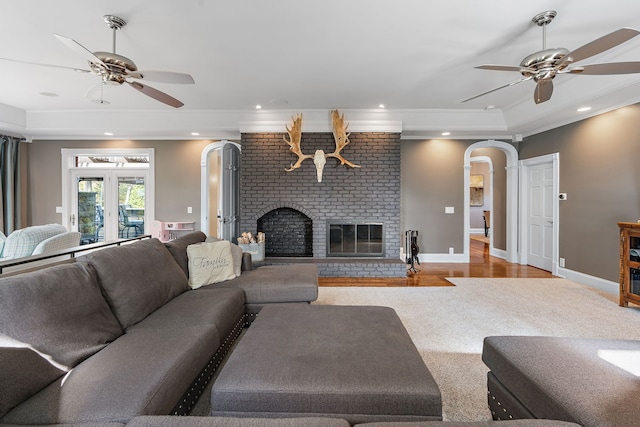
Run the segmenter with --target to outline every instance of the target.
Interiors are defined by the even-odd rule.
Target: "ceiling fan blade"
[[[53,34],[58,40],[77,53],[83,57],[88,61],[92,63],[98,64],[106,68],[106,64],[86,48],[76,41],[71,39],[57,34]]]
[[[587,65],[568,70],[568,72],[572,74],[599,75],[627,74],[640,73],[640,62],[622,62],[618,63],[608,63]]]
[[[515,85],[528,80],[530,80],[534,77],[530,76],[532,77],[527,77],[507,84],[493,89],[482,93],[478,95],[465,99],[458,102],[462,103],[478,98],[496,91]]]
[[[163,92],[138,82],[127,82],[130,86],[148,96],[158,101],[173,107],[178,108],[182,107],[184,104],[180,101]]]
[[[571,52],[563,58],[562,63],[571,58],[574,63],[585,59],[605,51],[621,44],[640,34],[640,31],[629,28],[623,28],[595,40]]]
[[[510,71],[521,72],[521,70],[529,70],[528,68],[519,66],[507,66],[503,65],[485,64],[486,65],[482,65],[474,67],[474,68],[479,69],[491,70],[502,71]]]
[[[128,73],[129,76],[136,79],[142,79],[148,81],[158,82],[162,83],[181,84],[195,84],[193,77],[189,74],[173,72],[161,71],[138,71],[136,72]]]
[[[534,93],[534,100],[536,104],[548,101],[551,97],[553,92],[553,82],[550,78],[546,80],[538,80]]]
[[[90,73],[90,70],[81,69],[77,68],[57,65],[32,62],[6,58],[0,58],[0,60],[8,61],[25,64],[30,65],[42,66],[47,67],[66,69],[72,70],[77,72],[86,73]]]

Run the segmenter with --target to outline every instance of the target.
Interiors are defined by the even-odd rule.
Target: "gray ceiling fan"
[[[463,100],[460,102],[466,102],[525,81],[532,80],[536,82],[536,87],[534,91],[534,102],[538,104],[549,100],[553,92],[553,80],[558,74],[590,75],[606,75],[640,73],[640,62],[627,62],[607,63],[577,66],[573,64],[615,47],[640,34],[637,30],[629,28],[623,28],[595,40],[573,51],[563,48],[546,48],[546,26],[556,17],[556,11],[550,10],[538,14],[531,20],[543,29],[543,49],[524,58],[519,66],[492,65],[488,63],[474,68],[489,70],[519,72],[523,78]]]
[[[127,24],[122,18],[112,15],[104,15],[104,20],[113,32],[113,52],[104,52],[100,51],[92,52],[74,40],[57,34],[53,34],[58,40],[88,61],[89,65],[89,70],[56,65],[22,61],[4,58],[0,59],[34,65],[69,69],[79,72],[92,73],[102,78],[101,84],[120,85],[125,84],[158,101],[175,108],[183,107],[183,103],[175,98],[159,90],[137,81],[138,80],[177,84],[195,84],[191,75],[182,73],[163,71],[139,71],[135,63],[130,59],[116,53],[116,32]]]

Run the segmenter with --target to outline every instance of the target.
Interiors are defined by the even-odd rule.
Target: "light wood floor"
[[[554,277],[551,273],[534,267],[509,263],[504,260],[489,255],[489,244],[471,238],[470,245],[470,263],[425,263],[416,266],[419,272],[408,274],[406,278],[319,278],[319,286],[385,286],[389,287],[400,286],[452,286],[450,282],[446,281],[445,277],[478,277],[501,278],[550,278]]]

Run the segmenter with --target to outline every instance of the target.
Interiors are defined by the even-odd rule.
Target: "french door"
[[[240,233],[240,199],[239,195],[240,175],[240,146],[236,143],[224,140],[210,144],[203,149],[201,157],[201,195],[202,231],[207,234],[235,242]]]
[[[148,170],[131,168],[125,169],[90,169],[71,169],[71,181],[73,185],[73,190],[71,194],[70,228],[82,233],[81,244],[86,244],[123,238],[130,238],[145,234],[145,230],[149,230],[149,217],[146,200],[148,176]]]
[[[222,231],[221,235],[224,240],[234,241],[240,235],[239,226],[239,207],[240,203],[239,198],[240,152],[237,146],[230,144],[226,144],[223,149],[222,163],[223,167],[222,180],[222,200],[221,227]]]

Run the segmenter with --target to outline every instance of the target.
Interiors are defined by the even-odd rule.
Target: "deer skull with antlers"
[[[332,118],[333,133],[336,147],[333,153],[325,154],[323,150],[316,150],[314,155],[305,155],[302,151],[300,146],[301,142],[302,114],[298,114],[294,119],[290,129],[287,125],[286,129],[289,136],[289,141],[283,136],[283,140],[290,146],[290,150],[299,157],[297,162],[284,170],[290,172],[300,167],[305,159],[313,159],[316,169],[318,182],[322,182],[322,177],[323,171],[327,158],[332,157],[336,158],[343,164],[357,169],[361,167],[345,159],[340,153],[345,146],[350,142],[348,138],[349,134],[347,131],[348,125],[344,123],[344,113],[341,117],[337,109],[331,112]]]

